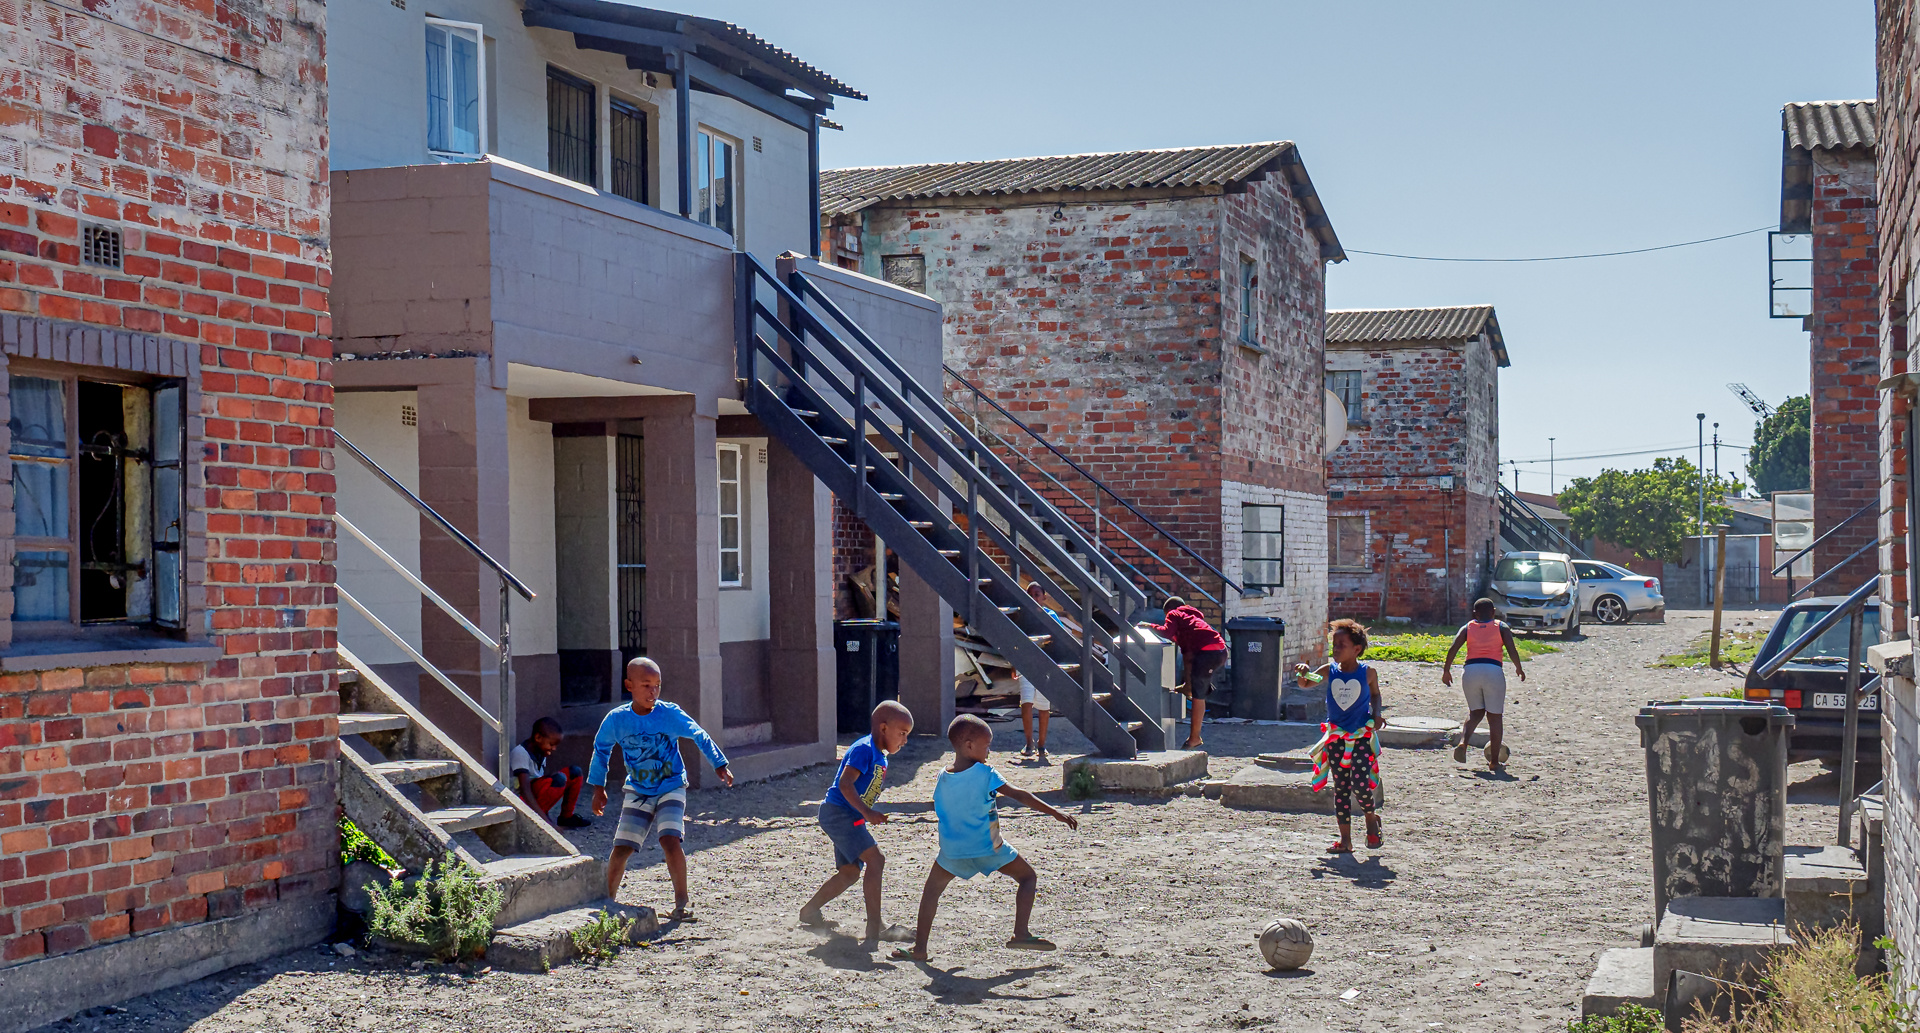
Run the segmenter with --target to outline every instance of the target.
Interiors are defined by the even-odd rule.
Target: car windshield
[[[1843,619],[1836,622],[1797,655],[1796,661],[1830,659],[1845,662],[1849,650],[1850,620]],[[1771,639],[1762,661],[1795,640],[1829,611],[1826,607],[1799,609],[1788,616],[1784,632],[1778,634]],[[1864,611],[1862,638],[1862,649],[1879,642],[1878,620],[1879,616],[1877,608],[1868,606]]]
[[[1569,580],[1566,563],[1562,560],[1515,557],[1505,557],[1499,561],[1493,580],[1508,582],[1563,583]]]

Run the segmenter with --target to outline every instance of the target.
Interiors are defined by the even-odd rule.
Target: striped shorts
[[[615,845],[627,845],[637,850],[644,848],[650,836],[684,838],[684,814],[686,803],[686,789],[681,787],[657,796],[641,797],[630,789],[625,789],[625,795],[614,839]]]

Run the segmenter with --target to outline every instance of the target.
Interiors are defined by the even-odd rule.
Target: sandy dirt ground
[[[1385,848],[1335,860],[1321,853],[1335,830],[1331,816],[1229,810],[1206,798],[1111,795],[1079,804],[1065,801],[1058,768],[1021,765],[1018,723],[997,725],[994,762],[1009,780],[1077,813],[1079,832],[1025,809],[1005,811],[1006,836],[1042,875],[1033,929],[1061,944],[1050,955],[1007,950],[1014,886],[1002,876],[953,884],[935,927],[930,964],[895,962],[853,939],[798,929],[794,913],[830,870],[829,846],[805,806],[821,797],[831,769],[691,797],[688,846],[699,921],[665,927],[659,939],[601,966],[571,965],[544,976],[408,964],[408,958],[309,949],[127,1002],[121,1012],[83,1017],[53,1028],[117,1030],[1076,1030],[1560,1030],[1571,1017],[1600,950],[1633,945],[1652,908],[1643,757],[1632,718],[1640,704],[1738,686],[1733,675],[1645,666],[1705,630],[1705,614],[1673,613],[1664,625],[1590,626],[1560,653],[1536,659],[1509,696],[1509,773],[1454,763],[1446,750],[1387,750]],[[887,919],[910,924],[936,841],[930,799],[945,740],[917,735],[895,761],[882,805],[896,817],[877,831],[887,862]],[[1389,714],[1464,717],[1462,701],[1430,665],[1382,664]],[[1228,777],[1262,752],[1302,745],[1312,737],[1297,726],[1216,725],[1206,735],[1213,777]],[[1833,834],[1832,774],[1796,764],[1790,842],[1818,842]],[[1254,946],[1259,929],[1275,916],[1299,917],[1314,930],[1316,948],[1305,970],[1270,974]],[[672,893],[656,847],[629,869],[621,899],[666,908]],[[828,909],[847,929],[861,921],[857,888]],[[1084,742],[1064,722],[1053,728],[1053,755],[1072,756]],[[577,835],[579,846],[605,856],[611,819]],[[1770,613],[1729,615],[1765,627]]]

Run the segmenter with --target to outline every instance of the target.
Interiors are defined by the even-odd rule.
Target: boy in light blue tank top
[[[1340,839],[1327,847],[1327,853],[1352,854],[1350,795],[1360,797],[1367,827],[1366,846],[1376,850],[1383,845],[1380,817],[1374,812],[1373,796],[1378,768],[1374,734],[1381,721],[1382,701],[1376,672],[1360,660],[1368,644],[1366,630],[1353,620],[1343,619],[1331,623],[1331,662],[1312,672],[1305,663],[1295,665],[1296,675],[1303,683],[1314,674],[1325,678],[1327,715],[1321,741],[1313,748],[1316,764],[1312,788],[1321,791],[1331,775]]]

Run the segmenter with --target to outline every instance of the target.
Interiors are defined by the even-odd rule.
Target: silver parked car
[[[1578,631],[1581,611],[1577,602],[1579,587],[1570,557],[1560,553],[1523,551],[1506,553],[1499,560],[1491,577],[1490,593],[1499,616],[1515,629],[1558,630],[1562,637],[1570,637]]]
[[[1599,561],[1575,560],[1573,565],[1579,580],[1579,600],[1581,610],[1605,625],[1623,623],[1641,614],[1664,615],[1664,599],[1658,579],[1639,574],[1618,565]]]

